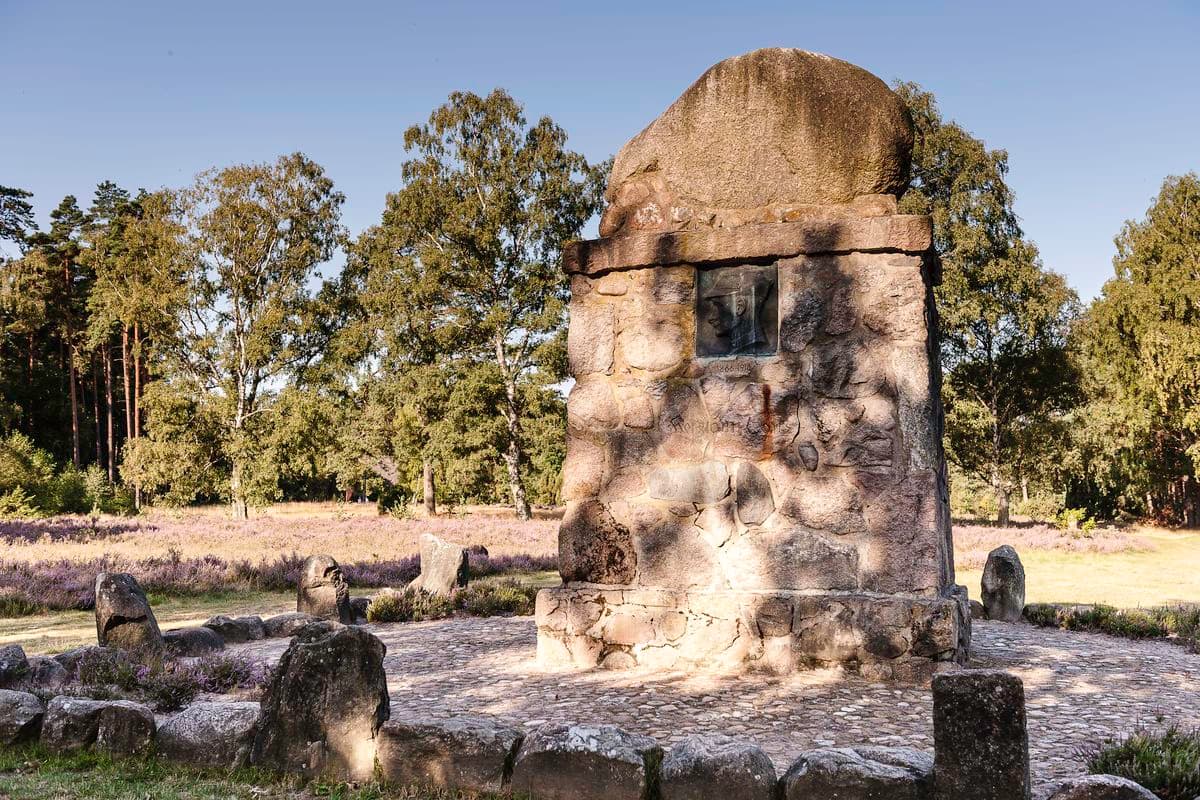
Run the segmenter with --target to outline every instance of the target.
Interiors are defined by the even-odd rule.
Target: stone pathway
[[[781,772],[798,753],[814,747],[866,743],[932,749],[931,697],[927,687],[877,684],[829,670],[778,678],[764,676],[716,677],[657,672],[546,672],[534,664],[536,633],[532,617],[515,618],[467,618],[432,622],[368,626],[388,647],[386,663],[394,715],[414,713],[443,717],[465,712],[492,714],[529,727],[551,720],[610,723],[630,731],[652,735],[665,745],[691,733],[724,731],[754,740],[773,758]],[[1010,670],[1025,681],[1034,777],[1037,784],[1085,771],[1077,752],[1106,736],[1123,734],[1138,725],[1177,722],[1185,726],[1200,726],[1200,656],[1163,642],[1136,642],[1099,635],[978,621],[974,625],[973,666]],[[232,648],[265,659],[278,659],[289,641],[268,640]]]

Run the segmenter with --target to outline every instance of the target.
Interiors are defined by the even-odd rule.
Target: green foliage
[[[1133,639],[1158,638],[1171,638],[1195,650],[1200,640],[1200,607],[1192,606],[1161,607],[1142,609],[1118,609],[1107,605],[1078,606],[1047,604],[1028,604],[1023,614],[1029,622],[1042,627],[1056,627],[1064,629],[1097,632]]]
[[[1015,507],[1017,514],[1039,522],[1044,522],[1056,520],[1063,509],[1065,500],[1064,495],[1043,491],[1031,493],[1028,499],[1018,502]]]
[[[565,324],[567,288],[558,264],[563,243],[575,238],[600,206],[605,168],[590,166],[582,156],[566,149],[566,133],[546,116],[529,125],[518,102],[498,88],[484,98],[469,92],[452,92],[448,102],[431,113],[428,124],[412,126],[405,133],[405,146],[413,155],[403,166],[404,187],[389,197],[380,233],[391,245],[393,263],[408,262],[428,291],[423,305],[436,312],[428,318],[455,348],[454,362],[466,365],[466,380],[480,382],[491,407],[477,421],[490,418],[500,424],[485,429],[497,435],[509,499],[520,517],[529,518],[527,479],[530,439],[525,427],[538,415],[530,410],[561,377],[561,333]],[[464,371],[436,378],[438,403],[453,406],[446,390]],[[418,426],[431,417],[417,413]],[[476,463],[475,472],[488,465]]]
[[[1171,727],[1162,732],[1138,731],[1120,740],[1105,740],[1084,755],[1090,773],[1118,775],[1138,783],[1163,800],[1191,800],[1200,795],[1200,732]]]
[[[1078,384],[1067,350],[1067,333],[1077,310],[1077,298],[1060,275],[1043,269],[1035,246],[1024,238],[1013,209],[1013,194],[1007,185],[1007,153],[989,149],[957,124],[943,120],[932,95],[913,83],[900,83],[895,89],[908,106],[916,127],[912,186],[901,200],[901,212],[930,214],[934,224],[934,240],[943,264],[942,282],[936,291],[942,346],[947,457],[963,472],[989,484],[996,494],[1000,524],[1007,524],[1009,497],[1023,479],[1052,479],[1060,461],[1054,444],[1065,441],[1065,415],[1077,404]]]
[[[1077,331],[1076,341],[1087,380],[1089,402],[1076,418],[1076,494],[1109,512],[1130,509],[1173,523],[1200,525],[1200,275],[1200,177],[1193,173],[1167,179],[1142,221],[1128,221],[1116,239],[1115,277],[1108,281]]]
[[[1054,519],[1056,525],[1063,530],[1080,530],[1084,532],[1094,531],[1096,527],[1096,521],[1088,516],[1087,510],[1082,508],[1063,508]]]
[[[67,513],[81,514],[96,511],[107,513],[128,513],[131,509],[130,499],[122,489],[111,484],[101,469],[96,464],[82,471],[68,464],[56,473],[53,460],[49,453],[37,447],[29,437],[19,433],[14,433],[0,440],[0,518],[29,518]]]
[[[500,615],[533,615],[536,600],[537,588],[512,579],[502,581],[472,584],[455,595],[454,600],[457,607],[469,615],[485,617]]]
[[[401,592],[391,591],[382,593],[373,598],[368,608],[367,616],[369,622],[404,622],[421,621],[445,618],[452,615],[454,610],[453,600],[421,590],[407,589]]]

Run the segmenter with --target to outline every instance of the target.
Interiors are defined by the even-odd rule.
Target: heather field
[[[407,519],[377,514],[372,505],[282,504],[242,522],[228,520],[223,509],[153,510],[135,518],[78,516],[22,521],[0,521],[0,616],[13,622],[0,624],[0,634],[35,633],[32,617],[47,612],[85,612],[91,608],[93,576],[102,570],[134,573],[164,616],[190,620],[209,599],[241,605],[242,599],[270,597],[271,606],[285,605],[305,556],[327,552],[339,559],[351,584],[359,590],[404,585],[419,573],[418,538],[425,530],[459,543],[483,546],[489,554],[473,556],[472,568],[478,575],[546,575],[556,568],[558,514],[544,510],[536,520],[521,522],[504,509],[477,506],[433,519]],[[1029,602],[1101,602],[1124,607],[1200,601],[1200,536],[1147,528],[1127,530],[1064,531],[1051,526],[1024,524],[1005,529],[961,522],[954,527],[958,578],[977,598],[981,569],[990,550],[1004,543],[1016,547],[1027,568]]]

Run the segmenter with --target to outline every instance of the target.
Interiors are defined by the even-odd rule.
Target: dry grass
[[[153,510],[133,519],[104,517],[94,522],[83,516],[20,522],[0,521],[0,561],[87,560],[105,556],[138,559],[175,553],[184,558],[214,555],[229,561],[244,560],[255,562],[282,554],[328,553],[347,563],[394,559],[417,554],[419,535],[429,532],[466,545],[483,544],[493,556],[525,554],[548,555],[557,553],[557,519],[543,511],[541,518],[522,523],[500,509],[473,509],[469,515],[405,520],[376,514],[372,505],[284,504],[245,521],[230,520],[223,509],[203,508],[174,511]]]
[[[972,597],[979,598],[982,566],[988,549],[1007,543],[1018,549],[1026,572],[1027,602],[1066,603],[1101,603],[1121,608],[1131,608],[1200,603],[1200,533],[1172,531],[1147,527],[1137,528],[1126,534],[1130,547],[1120,548],[1104,540],[1097,546],[1078,545],[1059,538],[1057,547],[1051,546],[1052,540],[1021,539],[1021,529],[955,528],[957,582],[967,586]],[[964,541],[971,542],[964,555],[958,552]]]
[[[1022,554],[1041,551],[1075,555],[1088,554],[1106,555],[1120,553],[1149,552],[1156,548],[1155,541],[1139,532],[1105,528],[1098,528],[1090,532],[1064,530],[1044,524],[1021,525],[1004,528],[980,524],[956,523],[954,527],[954,545],[956,566],[960,569],[982,569],[990,551],[1004,544],[1010,545]]]

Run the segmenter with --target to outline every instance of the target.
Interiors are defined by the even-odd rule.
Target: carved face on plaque
[[[778,341],[778,316],[777,273],[775,265],[738,265],[699,271],[698,280],[697,307],[697,354],[701,356],[764,355],[776,353]]]

